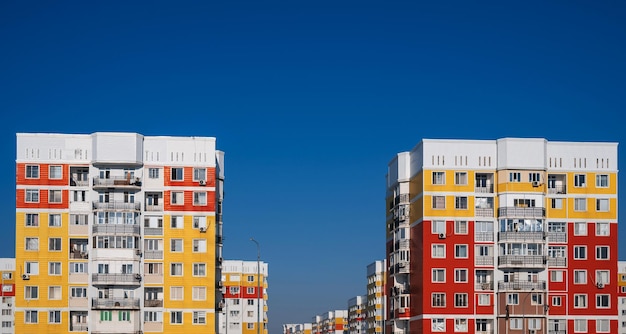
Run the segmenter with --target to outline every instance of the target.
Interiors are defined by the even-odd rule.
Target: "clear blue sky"
[[[252,236],[260,242],[263,261],[269,262],[269,305],[270,333],[278,333],[282,323],[309,322],[314,315],[347,307],[347,299],[365,292],[366,265],[384,257],[384,178],[388,161],[398,152],[409,150],[423,138],[497,139],[503,137],[542,137],[550,140],[619,142],[620,166],[624,166],[626,87],[626,2],[622,1],[457,1],[250,1],[0,1],[0,109],[1,113],[0,212],[6,227],[0,237],[0,257],[14,257],[15,132],[89,133],[99,131],[132,131],[146,135],[213,136],[226,155],[225,258],[256,260],[256,246],[248,240]],[[619,256],[626,260],[626,249],[623,244]],[[626,202],[620,192],[620,213]]]

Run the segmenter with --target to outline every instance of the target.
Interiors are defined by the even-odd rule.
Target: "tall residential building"
[[[365,318],[366,324],[366,334],[382,334],[384,331],[386,299],[387,294],[385,289],[386,269],[386,260],[376,261],[367,266],[367,286]]]
[[[348,310],[336,310],[334,311],[329,311],[322,314],[319,319],[318,329],[320,329],[321,333],[328,334],[344,334],[344,330],[347,330],[348,314]]]
[[[348,314],[347,323],[344,329],[347,334],[364,334],[366,331],[366,326],[367,324],[365,320],[366,313],[367,297],[365,296],[356,296],[348,300]]]
[[[15,333],[14,326],[15,296],[15,279],[16,263],[14,258],[0,258],[0,330],[0,334],[11,334]]]
[[[267,314],[268,308],[267,304],[268,298],[267,290],[268,286],[268,264],[260,261],[258,266],[256,261],[225,260],[223,263],[221,280],[223,284],[222,290],[224,299],[221,308],[219,334],[255,334],[258,332],[265,334],[267,333]],[[260,328],[257,325],[262,324]]]
[[[104,333],[166,333],[217,332],[216,310],[222,296],[217,287],[221,276],[222,244],[223,153],[216,150],[214,137],[189,137],[145,136],[135,133],[98,132],[91,134],[18,133],[16,167],[16,262],[17,266],[15,327],[16,333],[77,332]]]
[[[626,334],[626,261],[618,261],[617,289],[618,297],[618,316],[619,330],[619,334]]]
[[[387,333],[418,333],[453,332],[486,333],[618,333],[617,302],[617,185],[618,175],[617,143],[581,142],[553,142],[542,139],[504,138],[496,140],[423,140],[410,151],[397,154],[388,165],[386,202],[387,222],[387,238],[386,249],[388,265],[387,291],[392,291],[388,301]]]

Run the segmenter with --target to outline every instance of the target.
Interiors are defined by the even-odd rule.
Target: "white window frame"
[[[467,210],[468,208],[468,197],[466,196],[455,196],[455,209],[460,210]]]
[[[171,167],[170,172],[170,181],[175,181],[177,182],[184,181],[184,168],[182,167]]]
[[[445,175],[445,171],[433,171],[432,174],[432,184],[435,185],[445,185],[446,178]]]
[[[596,222],[596,236],[609,236],[610,234],[610,223],[606,222]]]
[[[446,208],[446,196],[440,195],[433,195],[432,198],[432,209],[438,210],[442,210]],[[440,200],[444,199],[443,200],[443,201]]]
[[[596,187],[599,188],[608,188],[610,184],[609,179],[609,175],[607,174],[596,174]]]
[[[467,185],[468,183],[468,173],[464,171],[459,171],[461,172],[455,172],[455,185]]]
[[[469,233],[468,230],[468,221],[466,220],[455,220],[455,234],[462,235],[466,235]]]
[[[184,275],[184,264],[181,262],[174,262],[170,263],[170,276],[174,276],[179,277]]]
[[[573,307],[578,309],[587,308],[588,306],[588,301],[587,294],[574,294],[573,299]]]
[[[28,203],[39,203],[40,199],[40,193],[39,189],[26,189],[25,192],[25,202]]]
[[[430,271],[432,271],[431,280],[434,283],[445,283],[446,281],[446,269],[444,268],[434,268]]]
[[[583,245],[578,245],[574,246],[574,259],[577,260],[586,260],[587,258],[587,247]]]
[[[574,211],[581,212],[587,211],[587,198],[574,198]]]
[[[431,249],[431,257],[434,258],[446,258],[446,245],[444,244],[432,244]]]
[[[26,165],[25,168],[25,178],[28,179],[39,179],[40,175],[40,166],[38,165]]]
[[[596,201],[596,211],[599,212],[609,212],[610,210],[610,202],[608,198],[597,198]]]
[[[63,177],[63,170],[62,166],[58,165],[50,165],[49,168],[49,179],[53,179],[55,180],[62,179]],[[57,175],[58,172],[58,177]]]
[[[577,236],[586,236],[588,233],[588,223],[586,222],[575,222],[574,225],[574,235]]]
[[[574,177],[574,187],[579,188],[587,187],[586,186],[586,174],[575,174]]]
[[[609,260],[610,258],[610,247],[605,245],[600,245],[602,246],[596,246],[596,257],[595,255],[596,260]]]
[[[193,205],[198,206],[206,206],[208,202],[207,199],[207,192],[205,191],[194,191],[193,194]]]
[[[467,244],[455,244],[455,258],[468,258],[469,254],[469,248]],[[464,249],[464,255],[460,254],[462,249]]]

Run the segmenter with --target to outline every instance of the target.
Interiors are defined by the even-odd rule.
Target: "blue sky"
[[[5,217],[5,232],[0,237],[0,257],[14,257],[15,132],[89,133],[99,131],[131,131],[147,135],[216,136],[218,148],[226,153],[225,246],[225,258],[256,260],[256,246],[248,238],[260,241],[262,258],[270,264],[269,309],[270,333],[279,333],[281,324],[308,322],[316,314],[347,307],[347,299],[365,292],[366,265],[384,257],[384,178],[388,161],[398,152],[409,150],[423,138],[497,139],[503,137],[541,137],[550,140],[619,142],[620,167],[626,134],[622,121],[626,103],[626,1],[475,1],[374,1],[138,1],[120,2],[4,0],[0,4],[0,108],[4,119],[0,124],[0,214]],[[626,259],[626,247],[622,245],[619,258]],[[626,202],[620,194],[620,213]]]

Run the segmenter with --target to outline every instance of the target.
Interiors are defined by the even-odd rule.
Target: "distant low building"
[[[380,260],[372,263],[367,266],[366,307],[366,334],[382,334],[384,330],[384,323],[386,319],[386,310],[385,312],[387,292],[385,289],[386,283],[386,260]]]
[[[617,287],[618,301],[618,316],[619,330],[619,334],[626,334],[626,261],[618,261]]]
[[[366,296],[356,296],[348,300],[348,317],[347,326],[344,328],[348,334],[361,334],[365,333],[366,325],[366,306],[367,300]]]
[[[16,262],[14,258],[0,258],[0,305],[0,333],[5,334],[11,334],[15,333],[14,323],[15,303],[15,284]]]

